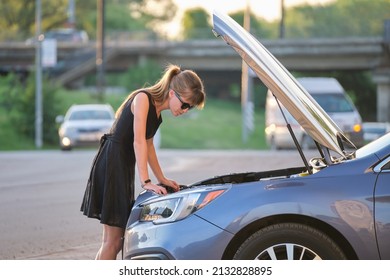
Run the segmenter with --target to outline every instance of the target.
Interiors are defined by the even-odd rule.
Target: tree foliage
[[[177,11],[177,7],[172,0],[134,0],[129,3],[132,17],[137,20],[150,30],[153,30],[161,34],[164,34],[162,27],[174,17]]]
[[[211,31],[212,27],[210,16],[207,11],[202,8],[192,8],[194,9],[189,9],[184,12],[181,23],[182,30],[181,35],[182,39],[204,39],[215,38]],[[256,16],[255,14],[251,13],[250,20],[251,29],[251,33],[262,38],[277,38],[277,22],[271,23],[266,21],[266,20]],[[243,25],[244,17],[244,10],[232,13],[230,16],[241,25]]]
[[[153,30],[154,29],[158,30],[162,23],[170,20],[176,12],[177,8],[172,0],[111,0],[105,2],[105,27],[108,34],[115,31]],[[30,0],[2,0],[0,3],[0,26],[2,29],[0,36],[0,41],[11,40],[24,40],[35,35],[36,1]],[[41,29],[43,33],[51,29],[65,27],[69,27],[68,8],[68,0],[41,0]],[[86,30],[90,38],[95,38],[97,17],[97,0],[75,0],[75,28]]]
[[[275,22],[271,23],[260,17],[257,17],[255,14],[251,13],[250,16],[250,32],[255,36],[261,38],[276,38],[277,36],[277,23]],[[244,21],[244,10],[230,14],[231,17],[241,25],[243,25]]]
[[[25,80],[14,74],[9,75],[4,77],[0,77],[0,106],[6,111],[9,122],[12,123],[13,127],[19,134],[31,139],[34,139],[35,133],[35,84],[34,75],[29,75]],[[58,113],[59,115],[59,105],[57,101],[57,95],[58,87],[52,84],[46,79],[44,79],[42,89],[43,111],[43,139],[45,143],[50,144],[57,143],[58,139],[55,124],[55,118]]]
[[[375,36],[381,36],[383,33],[383,21],[390,18],[390,0],[339,0],[325,5],[301,5],[289,8],[286,12],[286,37],[304,38],[315,37],[338,37]]]
[[[125,88],[129,92],[134,90],[155,84],[162,74],[163,70],[159,64],[150,59],[145,61],[140,65],[136,67],[130,67],[126,73],[119,75],[117,84]]]
[[[201,39],[214,38],[213,32],[212,34],[211,29],[210,17],[206,10],[202,8],[192,8],[194,9],[189,9],[185,11],[181,21],[182,29],[182,35],[183,39]]]
[[[304,4],[287,8],[285,22],[285,37],[290,38],[365,36],[381,36],[383,32],[383,21],[390,18],[390,0],[338,0],[320,5],[312,5]],[[176,14],[177,8],[172,0],[105,0],[106,34],[122,31],[132,32],[137,31],[151,31],[162,34],[162,29]],[[0,40],[24,40],[35,35],[35,0],[1,0],[0,5]],[[197,8],[186,11],[182,20],[182,37],[186,39],[193,38],[209,38],[213,37],[210,30],[211,25],[209,16],[202,8]],[[41,0],[42,12],[42,32],[55,28],[67,26],[68,22],[68,0]],[[97,0],[75,0],[75,10],[76,28],[86,30],[91,38],[95,38],[97,13]],[[277,38],[279,24],[279,20],[269,22],[252,14],[251,19],[251,32],[261,38]],[[238,22],[242,24],[243,11],[231,14]]]
[[[20,0],[16,1],[12,0],[2,0],[0,3],[0,26],[2,30],[0,37],[0,40],[15,39],[25,39],[31,36],[35,33],[35,20],[36,8],[35,1],[29,0]],[[41,21],[42,30],[47,30],[61,25],[67,18],[67,0],[41,0],[42,12],[41,11],[42,23]]]

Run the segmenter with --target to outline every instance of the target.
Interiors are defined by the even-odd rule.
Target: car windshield
[[[339,94],[316,94],[312,96],[326,112],[331,113],[353,112],[354,108],[353,109],[352,105],[343,95]]]
[[[69,118],[69,120],[111,120],[112,118],[111,114],[107,111],[101,110],[79,110],[81,111],[76,111],[72,112]]]

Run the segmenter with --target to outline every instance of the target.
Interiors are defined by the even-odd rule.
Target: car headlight
[[[167,223],[177,221],[183,219],[202,208],[208,204],[222,194],[227,189],[218,189],[182,194],[176,196],[174,195],[160,198],[149,203],[142,205],[142,208],[139,220],[144,222],[147,221],[152,221],[156,224]]]
[[[62,137],[67,136],[75,136],[73,135],[77,134],[78,130],[76,127],[61,127],[59,131],[59,135]]]
[[[63,137],[61,141],[62,145],[62,146],[67,147],[71,145],[71,141],[68,137],[64,137],[64,139]]]

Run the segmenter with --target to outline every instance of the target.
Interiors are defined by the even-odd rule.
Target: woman
[[[102,244],[95,259],[115,259],[122,247],[124,231],[134,200],[135,163],[137,164],[139,179],[142,187],[161,195],[167,194],[166,186],[171,188],[175,191],[179,191],[179,186],[176,181],[166,178],[160,166],[153,143],[153,137],[162,121],[161,112],[169,109],[174,116],[179,116],[187,112],[194,107],[203,108],[205,100],[204,88],[202,82],[195,72],[188,70],[182,71],[178,66],[170,65],[166,69],[163,76],[155,85],[134,91],[128,97],[121,105],[116,114],[116,120],[109,134],[102,137],[101,146],[94,160],[81,207],[81,211],[88,217],[99,219],[103,226],[103,233]],[[148,164],[158,182],[152,182],[148,172]]]

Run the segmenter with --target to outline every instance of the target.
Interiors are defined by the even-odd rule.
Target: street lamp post
[[[96,45],[97,43],[96,58],[97,80],[97,90],[99,101],[103,101],[104,97],[105,75],[105,39],[105,35],[104,31],[105,27],[105,0],[97,0],[97,38]]]
[[[284,0],[281,0],[281,13],[280,26],[279,35],[280,39],[284,38],[285,36],[285,9]]]
[[[244,60],[242,62],[241,92],[241,96],[242,118],[242,140],[245,144],[248,140],[249,135],[254,129],[254,107],[252,97],[252,78],[249,74],[250,70],[248,66]],[[246,8],[244,14],[244,28],[250,33],[250,11],[249,0],[247,0]]]
[[[36,52],[35,62],[36,70],[36,81],[35,104],[35,144],[36,148],[41,148],[43,143],[42,138],[42,125],[43,121],[42,104],[42,56],[41,58],[42,50],[42,45],[41,22],[41,0],[36,0],[36,46],[35,44]]]

